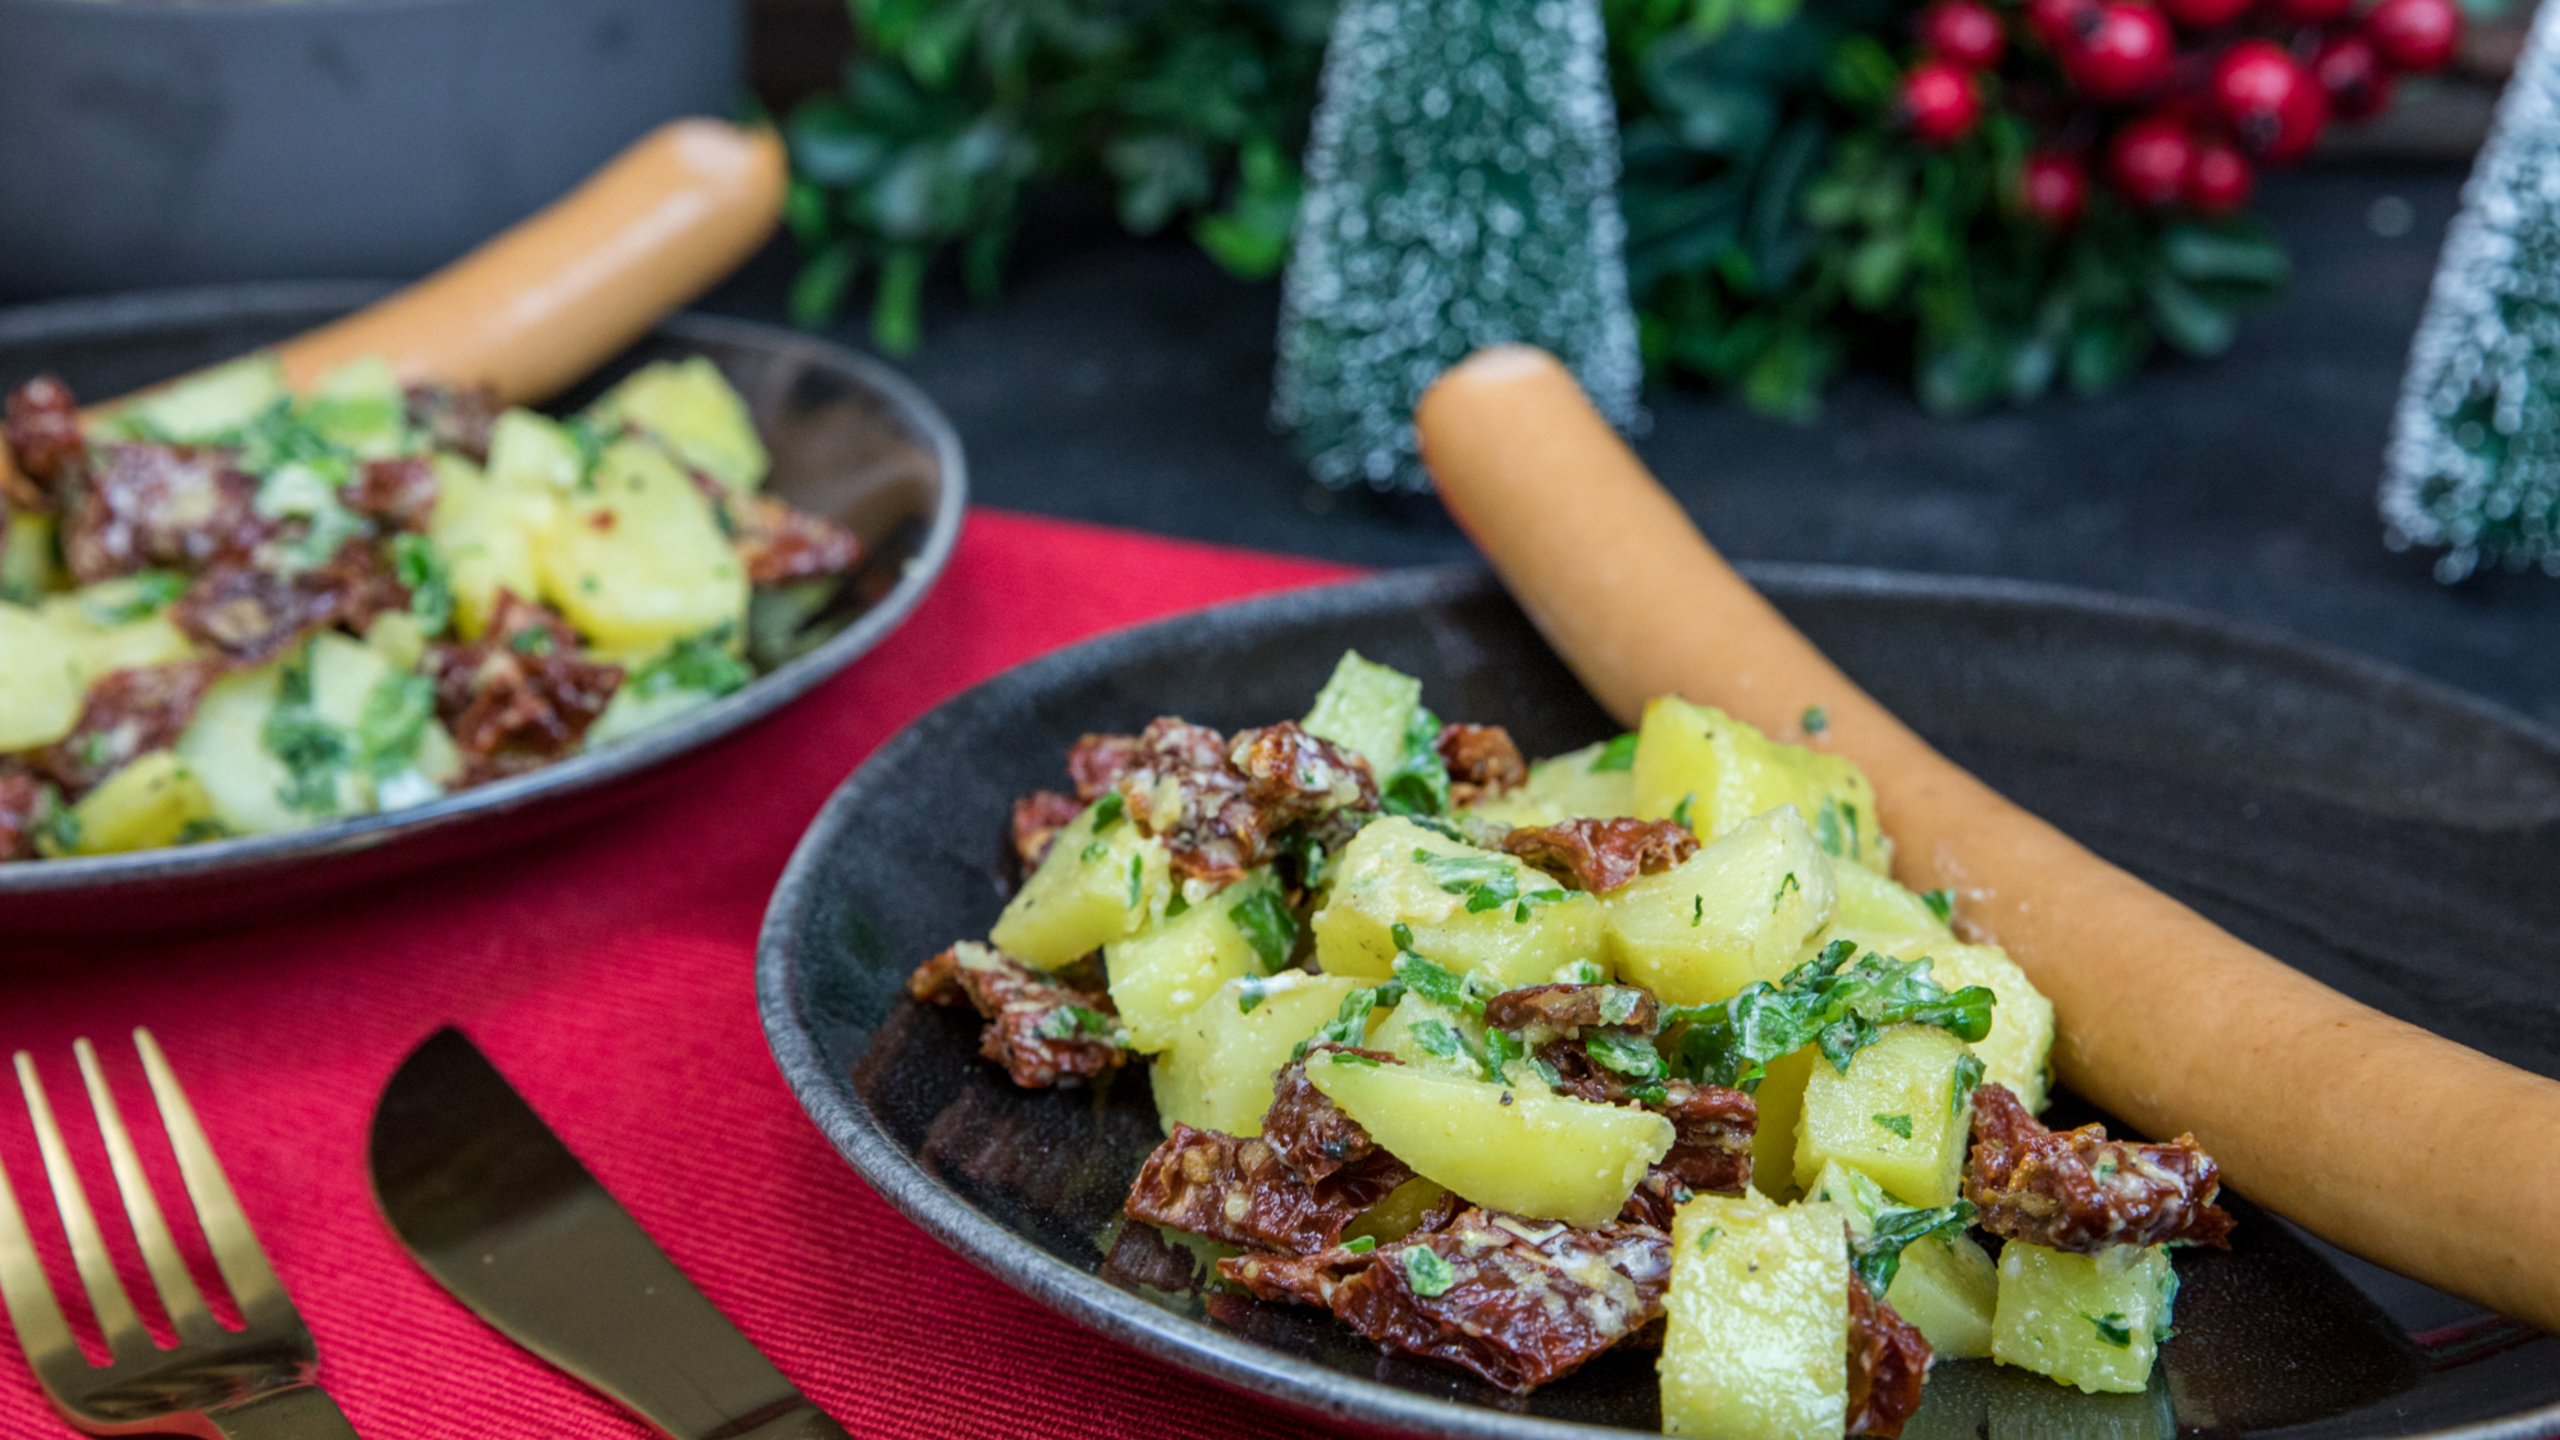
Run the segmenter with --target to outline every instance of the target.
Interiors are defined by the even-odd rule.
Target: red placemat
[[[842,678],[698,764],[687,787],[566,835],[242,933],[183,943],[6,947],[0,971],[0,1048],[33,1051],[106,1214],[116,1210],[69,1048],[77,1035],[96,1039],[167,1197],[178,1195],[126,1032],[147,1024],[170,1053],[275,1264],[319,1339],[326,1384],[365,1436],[548,1440],[646,1435],[644,1427],[487,1330],[417,1271],[374,1214],[362,1163],[372,1100],[407,1049],[442,1022],[461,1023],[692,1278],[789,1376],[860,1438],[1303,1435],[1308,1427],[1074,1327],[944,1250],[868,1190],[806,1121],[768,1055],[753,1001],[753,941],[770,888],[806,824],[838,781],[885,738],[935,703],[1017,661],[1111,628],[1214,602],[1345,576],[1342,567],[981,510],[972,515],[944,580],[905,627]],[[23,1111],[10,1084],[0,1096],[0,1155],[61,1277],[67,1270]],[[0,1351],[0,1436],[64,1435],[14,1351]],[[127,1235],[118,1243],[136,1296],[148,1296]]]

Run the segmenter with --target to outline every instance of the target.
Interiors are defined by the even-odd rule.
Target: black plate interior
[[[1412,572],[1211,611],[1087,644],[1013,671],[940,707],[884,748],[837,793],[801,846],[767,916],[759,975],[766,1030],[791,1084],[834,1143],[895,1205],[1008,1282],[1138,1347],[1287,1403],[1379,1431],[1522,1437],[1659,1423],[1647,1359],[1613,1355],[1526,1400],[1373,1348],[1316,1313],[1164,1288],[1105,1260],[1121,1196],[1159,1131],[1143,1077],[1129,1072],[1100,1092],[1020,1092],[974,1053],[975,1019],[907,1002],[900,984],[915,961],[955,939],[983,935],[1008,889],[1001,832],[1013,796],[1061,780],[1062,752],[1084,730],[1131,729],[1162,712],[1228,728],[1299,714],[1346,646],[1419,675],[1441,715],[1507,724],[1533,755],[1587,743],[1613,729],[1491,581],[1473,571]],[[2245,937],[2354,995],[2543,1074],[2560,1074],[2553,939],[2560,915],[2560,741],[2502,713],[2410,677],[2178,611],[2022,586],[1788,568],[1754,576],[1830,655],[1956,759],[2092,845]],[[2178,1326],[2150,1395],[2090,1398],[1981,1361],[1941,1366],[1911,1437],[2545,1435],[2560,1427],[2560,1342],[2332,1251],[2243,1201],[2234,1250],[2183,1252]]]

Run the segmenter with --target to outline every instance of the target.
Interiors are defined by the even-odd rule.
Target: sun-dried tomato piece
[[[493,428],[504,407],[493,389],[483,386],[457,388],[425,384],[408,386],[404,393],[406,416],[411,426],[423,432],[434,449],[458,452],[478,464],[486,464]]]
[[[842,574],[852,569],[862,555],[859,540],[851,531],[838,523],[797,509],[769,496],[737,496],[732,492],[721,502],[734,530],[733,544],[754,587],[768,587]]]
[[[54,801],[47,784],[15,761],[0,760],[0,863],[35,858],[34,839],[36,828]]]
[[[1014,803],[1011,816],[1011,839],[1014,850],[1026,872],[1040,863],[1058,832],[1076,819],[1086,806],[1074,797],[1055,791],[1041,790],[1020,797]]]
[[[33,763],[76,798],[140,754],[173,746],[192,719],[205,692],[222,671],[220,663],[206,660],[191,660],[117,670],[92,683],[71,734],[36,753]]]
[[[1140,753],[1140,738],[1131,735],[1086,733],[1071,747],[1068,757],[1068,770],[1078,798],[1089,803],[1116,786],[1120,778],[1134,766]]]
[[[1514,1033],[1533,1050],[1559,1039],[1574,1039],[1591,1029],[1621,1029],[1649,1037],[1655,1030],[1659,1012],[1657,998],[1639,986],[1557,983],[1512,989],[1488,1000],[1484,1019],[1489,1026]]]
[[[1434,745],[1449,772],[1452,804],[1463,805],[1509,790],[1525,782],[1528,768],[1521,751],[1504,726],[1452,723],[1443,725]]]
[[[1661,873],[1688,859],[1699,847],[1688,827],[1671,821],[1581,818],[1547,826],[1516,828],[1502,837],[1501,848],[1572,888],[1599,894],[1618,888],[1643,875]]]
[[[30,380],[8,395],[0,425],[0,440],[15,459],[15,472],[34,486],[9,484],[11,466],[0,464],[0,503],[24,510],[47,509],[48,492],[57,497],[81,474],[86,454],[76,399],[63,383],[49,375]]]
[[[2097,1123],[2058,1133],[2043,1125],[2006,1087],[1993,1083],[1978,1087],[1973,1096],[1972,1143],[1965,1174],[1965,1196],[1978,1207],[1977,1223],[1994,1234],[2073,1253],[2094,1254],[2115,1245],[2151,1246],[2178,1239],[2225,1247],[2234,1219],[2215,1203],[2219,1188],[2219,1166],[2186,1134],[2167,1144],[2111,1140]]]
[[[1128,763],[1115,782],[1140,830],[1165,839],[1177,874],[1225,884],[1272,857],[1275,837],[1288,827],[1345,811],[1375,809],[1378,792],[1365,760],[1288,722],[1240,732],[1230,740],[1209,728],[1165,716],[1151,723],[1138,739]],[[1099,753],[1101,747],[1079,744],[1078,750]]]
[[[1846,1435],[1895,1439],[1922,1402],[1924,1383],[1935,1357],[1925,1339],[1884,1300],[1871,1294],[1862,1280],[1854,1272],[1849,1278]]]
[[[1316,1181],[1299,1176],[1266,1138],[1230,1136],[1177,1123],[1168,1138],[1149,1155],[1123,1206],[1129,1217],[1244,1246],[1309,1255],[1337,1245],[1346,1226],[1410,1177],[1410,1169],[1382,1154]]]
[[[122,442],[105,446],[69,516],[62,539],[66,561],[77,580],[85,585],[159,566],[199,571],[221,560],[244,559],[278,531],[275,523],[255,510],[256,480],[238,468],[226,452],[142,442]]]
[[[1365,1129],[1307,1079],[1305,1058],[1282,1068],[1274,1077],[1274,1102],[1263,1119],[1264,1138],[1295,1173],[1312,1182],[1321,1182],[1342,1171],[1368,1164],[1381,1155]],[[1401,1064],[1397,1057],[1377,1051],[1328,1044],[1311,1047],[1309,1056],[1336,1052],[1357,1055],[1384,1064]]]
[[[428,651],[427,668],[435,683],[438,711],[466,761],[462,783],[468,784],[536,768],[574,749],[596,717],[605,709],[625,675],[621,667],[581,658],[574,633],[555,611],[502,590],[485,632],[476,643],[435,645]]]
[[[1523,1393],[1570,1373],[1594,1356],[1640,1332],[1660,1315],[1670,1269],[1669,1239],[1655,1227],[1616,1223],[1586,1230],[1470,1208],[1439,1230],[1416,1234],[1359,1257],[1335,1250],[1294,1266],[1250,1256],[1220,1261],[1221,1273],[1267,1298],[1319,1303],[1380,1346],[1460,1365],[1503,1389]]]
[[[438,499],[439,483],[432,464],[424,458],[411,456],[367,460],[341,493],[341,501],[353,512],[377,519],[393,530],[423,531]]]
[[[909,978],[908,991],[915,999],[946,1005],[968,1004],[989,1022],[981,1037],[981,1055],[1004,1066],[1015,1085],[1030,1089],[1075,1084],[1121,1066],[1130,1057],[1114,1006],[1101,986],[1079,987],[1058,973],[1042,972],[987,945],[963,942],[926,960]]]

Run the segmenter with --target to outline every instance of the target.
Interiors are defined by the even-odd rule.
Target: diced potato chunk
[[[27,604],[62,582],[55,552],[56,525],[53,516],[16,511],[0,517],[0,602]]]
[[[1957,1066],[1968,1048],[1952,1034],[1929,1025],[1894,1025],[1853,1057],[1845,1074],[1823,1059],[1810,1066],[1794,1164],[1797,1183],[1810,1188],[1827,1164],[1837,1161],[1868,1176],[1905,1204],[1923,1208],[1946,1205],[1957,1197],[1970,1124],[1970,1092],[1955,1089]]]
[[[1421,708],[1421,681],[1347,650],[1301,723],[1307,732],[1352,750],[1368,762],[1375,777],[1382,785],[1408,758],[1415,717]]]
[[[73,851],[79,854],[118,853],[174,845],[192,829],[214,820],[212,798],[176,751],[160,750],[140,755],[112,773],[73,806],[77,838]]]
[[[404,389],[392,366],[380,356],[370,356],[346,364],[323,378],[296,406],[303,421],[330,441],[367,460],[399,454],[405,447],[408,430]]]
[[[1329,895],[1313,921],[1317,959],[1325,972],[1382,979],[1392,975],[1397,950],[1392,927],[1407,925],[1418,953],[1453,971],[1480,971],[1504,988],[1544,983],[1569,964],[1600,959],[1605,928],[1598,902],[1507,855],[1477,849],[1398,817],[1370,822],[1337,857]]]
[[[1709,1440],[1807,1440],[1841,1435],[1846,1423],[1848,1262],[1842,1216],[1834,1206],[1812,1203],[1782,1207],[1755,1193],[1734,1197],[1707,1194],[1682,1204],[1674,1221],[1666,1332],[1658,1366],[1664,1431]]]
[[[0,753],[37,748],[64,738],[76,725],[84,695],[78,657],[71,640],[36,611],[0,601],[0,655],[8,658],[0,668]]]
[[[1631,754],[1626,747],[1603,742],[1534,763],[1524,784],[1479,802],[1470,813],[1514,826],[1544,826],[1575,818],[1619,818],[1635,814]]]
[[[1608,928],[1608,954],[1619,976],[1651,989],[1671,1004],[1703,1004],[1726,999],[1754,981],[1776,982],[1808,956],[1814,939],[1832,917],[1834,869],[1792,807],[1783,807],[1747,820],[1673,869],[1638,879],[1601,897]]]
[[[1380,1243],[1388,1243],[1410,1234],[1421,1222],[1425,1215],[1449,1193],[1446,1188],[1426,1179],[1416,1177],[1407,1181],[1360,1215],[1345,1231],[1345,1240],[1356,1240],[1364,1236]]]
[[[209,688],[177,748],[210,797],[216,820],[234,834],[264,834],[291,829],[310,823],[311,816],[286,804],[293,774],[264,744],[264,731],[278,692],[280,665],[227,675]]]
[[[168,616],[164,607],[184,589],[186,579],[173,573],[157,572],[103,581],[45,600],[40,611],[75,647],[77,666],[84,686],[113,671],[170,663],[192,657],[195,647]]]
[[[1675,1134],[1667,1118],[1638,1108],[1594,1104],[1329,1051],[1308,1063],[1309,1081],[1364,1127],[1379,1145],[1421,1175],[1480,1205],[1526,1216],[1594,1227],[1615,1217],[1638,1181],[1669,1149]]]
[[[1825,851],[1889,872],[1890,848],[1878,824],[1873,786],[1846,758],[1773,741],[1749,725],[1715,709],[1664,696],[1647,704],[1640,727],[1633,772],[1636,812],[1644,818],[1685,818],[1703,840],[1720,836],[1751,817],[1785,804],[1794,804]]]
[[[2056,1036],[2055,1012],[2051,1003],[1999,946],[1940,945],[1925,952],[1933,959],[1933,977],[1950,992],[1970,985],[1990,989],[1996,998],[1990,1031],[1971,1047],[1985,1065],[1984,1079],[2006,1086],[2033,1112],[2044,1109],[2050,1089],[2049,1055]]]
[[[486,478],[490,484],[501,489],[554,498],[565,497],[585,478],[586,457],[576,437],[561,423],[530,410],[510,409],[499,416],[491,431]]]
[[[1258,872],[1129,937],[1109,942],[1103,947],[1110,993],[1134,1048],[1147,1054],[1161,1051],[1173,1042],[1180,1021],[1229,979],[1263,972],[1266,967],[1247,926],[1253,915],[1281,905],[1279,886],[1266,872]],[[1239,908],[1249,913],[1240,924]]]
[[[527,488],[503,488],[492,484],[477,467],[458,457],[440,454],[433,462],[440,488],[427,528],[428,541],[446,569],[454,597],[456,631],[467,640],[484,634],[501,590],[528,600],[540,598],[540,578],[534,558],[535,541],[550,530],[556,501],[553,495]]]
[[[2147,1386],[2160,1335],[2168,1329],[2177,1280],[2165,1248],[2116,1246],[2092,1258],[2012,1240],[2004,1246],[2000,1258],[1992,1354],[1999,1362],[2024,1368],[2089,1392],[2135,1393]]]
[[[1855,873],[1843,873],[1835,877],[1838,899],[1836,923],[1864,933],[1897,938],[1926,938],[1934,944],[1954,940],[1954,932],[1921,896],[1877,870],[1860,866]],[[1900,954],[1900,950],[1889,950],[1885,953]]]
[[[1484,1078],[1485,1072],[1475,1056],[1484,1054],[1485,1028],[1481,1019],[1445,1007],[1419,994],[1409,992],[1369,1033],[1367,1046],[1394,1055],[1414,1068],[1473,1079]],[[1516,1079],[1529,1080],[1525,1066]]]
[[[723,534],[710,502],[664,452],[644,441],[624,440],[606,448],[586,483],[561,500],[548,532],[534,552],[542,593],[604,656],[626,662],[644,661],[683,639],[723,629],[742,636],[750,592],[745,570]]]
[[[1142,835],[1120,810],[1116,794],[1096,802],[1056,835],[1038,867],[1006,906],[989,935],[996,948],[1041,968],[1054,969],[1139,932],[1166,909],[1172,893],[1169,853],[1160,841]]]
[[[1991,1354],[1997,1283],[1995,1265],[1987,1253],[1966,1234],[1927,1235],[1901,1250],[1899,1265],[1883,1299],[1918,1329],[1940,1359],[1984,1358]],[[1872,1235],[1878,1215],[1898,1207],[1873,1180],[1836,1163],[1827,1165],[1811,1193],[1818,1199],[1840,1204],[1854,1232],[1861,1237]]]
[[[1273,1097],[1273,1080],[1298,1044],[1334,1018],[1359,984],[1353,980],[1292,970],[1265,978],[1248,976],[1230,981],[1179,1022],[1173,1042],[1149,1067],[1151,1085],[1161,1121],[1168,1131],[1176,1123],[1238,1136],[1258,1135]]]
[[[710,359],[696,355],[684,360],[649,364],[618,383],[592,406],[589,414],[605,428],[624,422],[643,430],[674,450],[686,464],[738,491],[752,491],[762,483],[769,467],[768,455],[744,401]]]
[[[1816,1050],[1809,1046],[1767,1062],[1764,1078],[1752,1093],[1757,1107],[1757,1121],[1752,1141],[1754,1189],[1776,1200],[1785,1201],[1800,1192],[1795,1180],[1795,1161],[1805,1093],[1814,1066],[1822,1062]]]
[[[186,443],[212,442],[226,438],[288,398],[280,366],[273,352],[260,352],[233,360],[153,389],[112,409],[107,418],[108,426],[123,433]]]

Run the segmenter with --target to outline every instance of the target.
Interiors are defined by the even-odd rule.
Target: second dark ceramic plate
[[[1013,796],[1060,782],[1063,750],[1084,730],[1132,729],[1165,712],[1228,728],[1299,715],[1345,647],[1418,674],[1441,715],[1506,724],[1533,755],[1585,744],[1614,730],[1489,579],[1466,572],[1414,572],[1205,612],[1097,641],[1019,668],[938,708],[877,753],[833,798],[799,849],[769,909],[758,966],[763,1022],[784,1072],[819,1127],[874,1187],[929,1230],[1006,1281],[1104,1333],[1240,1388],[1372,1431],[1509,1438],[1657,1428],[1657,1396],[1646,1356],[1612,1355],[1523,1401],[1423,1362],[1384,1355],[1319,1314],[1186,1289],[1167,1256],[1109,1252],[1120,1200],[1159,1132],[1143,1075],[1128,1071],[1101,1092],[1020,1092],[975,1054],[975,1019],[909,1003],[901,983],[916,961],[956,939],[982,935],[1006,896],[1002,833]],[[1816,570],[1770,570],[1754,578],[1832,656],[1925,735],[2004,791],[2242,936],[2358,997],[2543,1074],[2560,1074],[2560,886],[2560,739],[2418,679],[2182,612],[2048,589]],[[2560,1429],[2560,1343],[2334,1252],[2243,1201],[2233,1250],[2182,1253],[2178,1330],[2149,1395],[2092,1398],[1977,1361],[1941,1366],[1911,1439],[2208,1436],[2362,1437],[2436,1435],[2519,1440]]]

